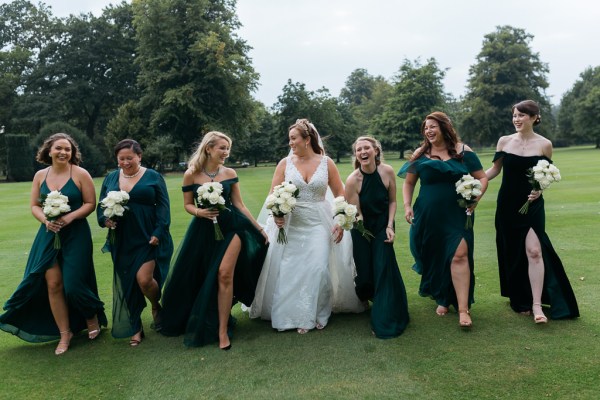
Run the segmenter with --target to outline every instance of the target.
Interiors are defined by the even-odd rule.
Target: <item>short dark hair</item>
[[[538,125],[541,121],[540,107],[535,101],[531,100],[524,100],[514,105],[510,111],[514,113],[515,108],[520,112],[524,113],[532,117],[537,116],[536,120],[534,121],[534,125]]]
[[[136,141],[132,139],[122,139],[114,148],[114,155],[117,156],[120,150],[125,149],[130,149],[136,154],[139,156],[143,155],[142,154],[142,149],[140,144]]]

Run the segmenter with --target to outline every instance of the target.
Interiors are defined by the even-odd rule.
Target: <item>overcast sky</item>
[[[336,97],[351,72],[358,68],[366,68],[371,75],[381,75],[389,80],[394,76],[405,58],[412,60],[419,58],[424,62],[434,56],[441,68],[448,69],[444,82],[445,90],[457,97],[464,94],[469,70],[481,48],[484,35],[493,32],[498,25],[510,25],[535,36],[530,46],[550,68],[548,78],[550,85],[547,91],[553,103],[558,104],[562,96],[573,84],[586,67],[600,66],[600,2],[595,0],[425,0],[410,1],[389,0],[237,0],[238,16],[243,26],[238,33],[253,49],[250,53],[255,70],[260,74],[260,86],[254,96],[268,106],[274,105],[288,79],[306,84],[307,89],[316,90],[325,86]],[[46,0],[57,17],[91,11],[98,16],[105,5],[119,3],[114,0]]]

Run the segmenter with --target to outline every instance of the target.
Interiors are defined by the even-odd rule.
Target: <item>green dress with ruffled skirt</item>
[[[130,196],[124,216],[118,219],[114,242],[110,241],[108,236],[103,252],[110,251],[113,263],[113,313],[112,336],[116,338],[124,338],[132,336],[142,329],[141,313],[146,306],[146,300],[137,282],[136,275],[141,266],[148,261],[155,260],[155,266],[153,276],[161,289],[166,279],[174,247],[170,232],[170,203],[165,181],[159,173],[147,168],[143,175],[129,192]],[[119,191],[119,169],[108,174],[101,187],[100,202],[104,199],[109,191]],[[97,217],[99,225],[104,228],[105,218],[99,201],[97,209]],[[158,237],[159,243],[157,247],[148,244],[152,236]]]
[[[453,158],[446,161],[428,158],[423,155],[415,160],[407,162],[401,168],[397,176],[405,178],[407,174],[417,174],[420,181],[419,195],[413,205],[414,219],[410,229],[410,249],[415,261],[413,268],[421,277],[419,292],[421,296],[433,298],[437,304],[446,307],[452,305],[458,310],[456,295],[451,278],[451,263],[460,242],[464,239],[468,247],[468,260],[470,272],[470,282],[468,302],[470,306],[474,301],[474,286],[475,282],[473,253],[474,245],[474,231],[465,227],[467,217],[465,208],[458,205],[458,200],[462,198],[456,191],[455,184],[462,176],[483,168],[476,154],[470,151],[463,151],[459,159]],[[475,219],[474,213],[471,218]]]
[[[579,312],[577,302],[562,263],[545,231],[545,212],[543,196],[530,203],[527,214],[520,214],[519,210],[527,200],[532,188],[526,171],[542,159],[550,160],[542,156],[521,156],[504,152],[497,152],[494,157],[494,161],[502,158],[503,166],[502,183],[498,193],[496,214],[495,219],[497,252],[500,280],[501,295],[509,298],[512,309],[517,312],[531,311],[532,305],[532,295],[528,272],[528,263],[525,246],[525,240],[528,233],[532,228],[540,241],[544,266],[544,282],[541,303],[550,305],[550,316],[554,319],[579,317]]]
[[[385,339],[396,337],[403,333],[409,321],[406,290],[400,273],[392,243],[384,243],[387,238],[386,231],[389,215],[389,197],[388,192],[378,172],[368,174],[360,170],[363,176],[363,180],[359,196],[359,201],[365,228],[375,236],[369,241],[356,229],[351,230],[353,246],[353,255],[356,266],[355,289],[357,295],[361,301],[372,300],[371,315],[371,327],[376,337]]]
[[[60,334],[50,308],[45,272],[57,262],[61,270],[65,296],[68,308],[70,329],[74,334],[87,328],[86,321],[97,315],[100,326],[107,326],[107,320],[104,311],[104,303],[99,299],[92,255],[92,242],[91,231],[86,218],[74,220],[58,232],[61,248],[54,249],[54,233],[46,230],[44,223],[40,225],[29,254],[23,279],[13,295],[4,305],[5,313],[0,316],[0,329],[13,334],[28,342],[44,342],[59,339]],[[83,195],[71,177],[59,192],[68,197],[71,210],[75,211],[83,205]],[[40,188],[40,193],[45,196],[51,191],[44,180]]]
[[[242,244],[235,266],[233,288],[233,305],[237,302],[250,306],[254,298],[255,290],[268,247],[263,237],[250,220],[231,203],[231,187],[238,182],[238,177],[222,181],[225,206],[230,210],[221,210],[217,220],[225,239],[219,241],[215,240],[213,221],[203,218],[193,218],[179,247],[169,274],[162,298],[161,333],[167,336],[175,336],[184,335],[184,345],[194,347],[201,346],[218,341],[218,272],[222,259],[234,236],[238,236]],[[195,197],[199,184],[194,184],[182,187],[183,192],[193,191]],[[235,322],[234,318],[230,317],[229,334]]]

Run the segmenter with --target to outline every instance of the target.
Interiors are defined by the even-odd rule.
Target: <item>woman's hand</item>
[[[157,237],[153,236],[151,236],[151,238],[149,242],[150,245],[154,246],[158,246],[159,242],[159,239]]]
[[[473,213],[478,204],[478,201],[474,202],[476,203],[472,203],[468,208],[467,206],[467,211],[469,214],[470,216]]]
[[[199,218],[205,218],[211,220],[213,220],[218,217],[219,213],[219,211],[215,209],[206,208],[197,208],[195,212],[195,216]]]
[[[112,220],[108,218],[106,218],[104,223],[105,227],[109,228],[110,229],[116,229],[117,225],[117,222]]]
[[[538,191],[532,190],[529,195],[528,197],[528,201],[531,202],[535,201],[536,200],[542,195],[543,191],[544,190],[540,190]]]
[[[274,221],[276,225],[278,228],[282,228],[284,226],[285,222],[285,218],[283,217],[273,216]]]
[[[407,223],[412,224],[414,218],[414,214],[413,209],[411,205],[406,205],[405,208],[405,221],[406,219]]]
[[[268,236],[265,231],[264,228],[260,227],[259,230],[261,234],[265,239],[265,242],[263,243],[267,244],[269,243],[269,239]]]
[[[340,243],[343,237],[344,231],[341,227],[341,226],[337,224],[333,227],[332,232],[333,239],[336,244]]]
[[[45,219],[44,223],[46,227],[46,231],[49,232],[58,233],[63,226],[64,224],[60,222],[57,220],[52,220],[52,221]]]
[[[395,232],[393,228],[394,227],[387,226],[386,229],[386,235],[387,239],[383,241],[386,243],[393,243],[395,236]]]

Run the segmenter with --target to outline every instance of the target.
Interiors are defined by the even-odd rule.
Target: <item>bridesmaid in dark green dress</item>
[[[550,161],[552,156],[552,142],[533,131],[533,126],[540,123],[540,110],[538,104],[530,100],[524,100],[513,107],[513,123],[517,132],[499,139],[493,166],[485,172],[490,180],[496,177],[504,167],[501,186],[498,195],[496,217],[496,238],[501,290],[501,295],[509,298],[512,309],[526,315],[533,315],[535,323],[547,323],[547,318],[542,310],[542,304],[550,304],[550,316],[554,319],[579,317],[579,312],[577,302],[561,261],[555,251],[545,230],[544,199],[539,191],[533,191],[527,176],[527,170],[535,165],[542,159]],[[517,212],[526,200],[530,202],[528,213],[524,214]]]
[[[382,163],[383,157],[381,145],[377,140],[371,137],[364,136],[358,138],[353,145],[355,171],[347,178],[345,190],[346,198],[349,203],[356,205],[363,219],[365,228],[375,236],[369,240],[362,236],[358,230],[352,228],[353,254],[356,267],[355,287],[357,295],[361,301],[372,300],[371,317],[371,326],[376,337],[383,339],[397,337],[404,331],[409,321],[406,291],[398,266],[393,246],[395,236],[396,190],[395,174],[391,166]]]
[[[60,339],[54,354],[61,355],[67,351],[73,334],[87,328],[89,339],[95,339],[100,332],[100,327],[107,324],[103,303],[99,300],[92,256],[92,241],[90,228],[86,218],[95,208],[95,191],[92,179],[88,172],[79,166],[80,157],[76,142],[67,134],[58,133],[49,137],[38,151],[37,161],[51,166],[36,172],[33,181],[30,202],[33,216],[42,223],[31,248],[23,279],[16,291],[4,306],[5,313],[0,316],[0,329],[13,334],[28,342],[42,342]],[[54,190],[58,190],[69,199],[70,212],[50,221],[45,216],[40,198]],[[55,234],[60,238],[60,249],[54,246]]]
[[[457,201],[461,198],[456,192],[455,184],[463,175],[470,174],[481,181],[483,193],[474,200],[479,200],[487,188],[487,179],[478,158],[469,147],[460,142],[448,116],[441,112],[434,112],[426,117],[421,129],[424,139],[421,146],[413,154],[411,160],[403,165],[398,175],[404,178],[403,195],[406,221],[410,224],[410,246],[415,262],[413,269],[422,275],[419,294],[433,298],[438,305],[436,313],[441,316],[447,314],[450,305],[457,309],[459,316],[459,326],[467,328],[471,327],[472,322],[469,309],[474,300],[474,267],[473,254],[474,240],[473,229],[465,228],[466,216],[465,209],[460,207]],[[420,178],[420,191],[413,209],[411,205],[415,186]],[[477,203],[469,208],[470,213]]]
[[[120,169],[112,172],[105,178],[101,188],[100,201],[105,198],[108,192],[122,190],[129,193],[128,209],[122,217],[110,219],[104,216],[104,211],[99,204],[97,208],[97,215],[99,226],[114,229],[114,241],[108,237],[104,250],[111,252],[114,267],[113,288],[113,314],[112,335],[116,338],[131,337],[130,345],[134,347],[140,344],[144,336],[141,318],[141,314],[146,305],[145,297],[150,301],[155,329],[160,329],[160,322],[158,318],[161,288],[166,278],[173,250],[173,242],[169,231],[170,221],[170,206],[168,192],[163,178],[158,172],[141,166],[142,150],[138,142],[131,139],[124,139],[116,145],[114,150]]]
[[[180,245],[163,293],[161,318],[162,324],[161,333],[168,336],[184,335],[184,345],[189,346],[200,346],[218,341],[220,349],[227,350],[231,349],[230,332],[234,320],[231,314],[232,305],[239,301],[248,306],[252,303],[256,286],[267,250],[267,237],[263,229],[254,219],[243,203],[235,170],[223,166],[231,148],[231,139],[223,133],[213,131],[206,134],[191,159],[183,180],[184,205],[185,211],[194,216]],[[196,205],[197,189],[202,185],[214,181],[222,184],[226,210],[219,211],[211,208],[200,208]],[[214,221],[218,223],[224,238],[216,241]]]

